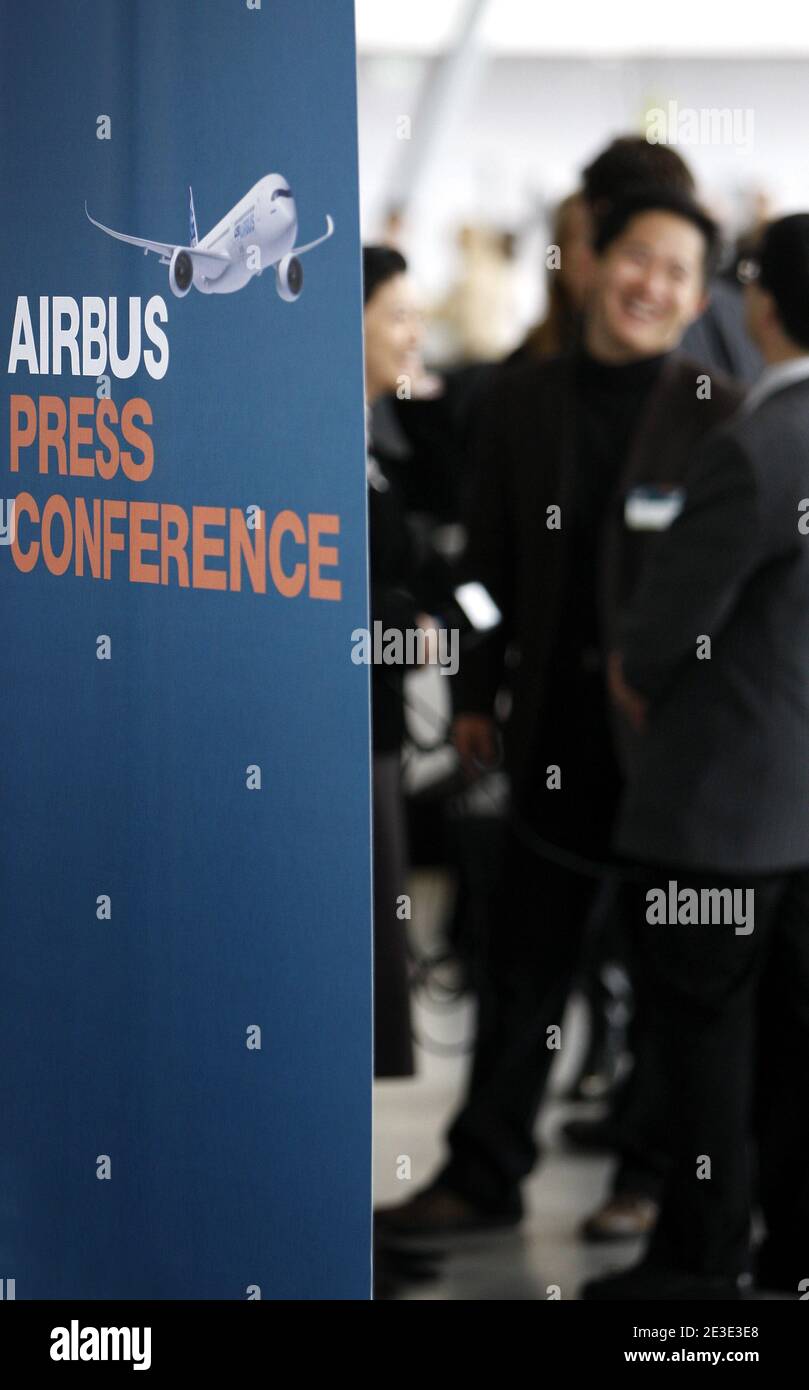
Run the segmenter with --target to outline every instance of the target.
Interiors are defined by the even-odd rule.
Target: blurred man
[[[613,645],[616,607],[631,594],[641,563],[679,502],[677,491],[698,441],[736,408],[738,390],[675,353],[685,328],[702,310],[716,247],[716,228],[691,200],[675,191],[647,191],[614,207],[601,224],[584,346],[571,357],[510,367],[487,399],[477,434],[478,490],[470,514],[465,576],[486,586],[504,616],[493,637],[465,655],[457,681],[455,742],[469,771],[493,764],[497,755],[495,700],[505,685],[512,700],[505,745],[514,806],[508,854],[492,925],[468,1095],[449,1132],[450,1160],[429,1188],[404,1205],[379,1215],[398,1232],[445,1232],[514,1223],[522,1214],[520,1185],[536,1161],[534,1129],[588,915],[596,902],[603,861],[607,859],[621,780],[612,746],[601,652]]]
[[[584,198],[596,226],[609,210],[616,198],[639,186],[655,184],[678,189],[687,195],[695,196],[695,184],[689,169],[675,149],[664,144],[652,143],[642,136],[621,136],[614,139],[586,168],[583,175]],[[684,333],[682,350],[708,367],[717,369],[743,382],[752,383],[760,374],[763,364],[760,354],[745,331],[739,286],[714,275],[703,312]]]
[[[619,850],[651,867],[638,893],[638,918],[651,1020],[649,1034],[671,1109],[667,1145],[676,1158],[664,1191],[661,1219],[642,1266],[587,1285],[585,1298],[734,1298],[749,1264],[750,1206],[749,1145],[756,1034],[764,1082],[758,1098],[759,1192],[768,1232],[759,1267],[760,1281],[800,1296],[809,1256],[809,1108],[806,1104],[809,1040],[809,558],[806,518],[809,501],[809,213],[773,222],[764,234],[757,275],[745,292],[747,323],[768,365],[742,413],[707,442],[694,465],[684,510],[657,546],[621,625],[621,658],[612,660],[612,688],[625,716],[641,732],[618,827]]]
[[[629,983],[636,984],[620,902],[588,936],[586,951],[579,968],[577,986],[589,1006],[589,1043],[570,1093],[575,1099],[606,1095],[610,1103],[608,1113],[597,1119],[576,1117],[562,1126],[567,1141],[585,1149],[619,1149],[624,1158],[615,1176],[611,1195],[583,1224],[583,1234],[589,1240],[632,1238],[647,1231],[653,1219],[665,1159],[648,1128],[648,1085],[655,1086],[636,1067],[643,1053],[641,1004]],[[573,349],[579,343],[593,260],[592,245],[599,224],[618,200],[643,187],[669,188],[693,198],[697,188],[689,167],[675,148],[633,134],[613,138],[583,170],[581,192],[565,203],[573,209],[551,235],[561,252],[560,269],[551,272],[547,317],[512,356],[511,362]],[[754,382],[764,364],[744,328],[741,288],[737,281],[713,276],[708,301],[698,319],[686,329],[680,349],[708,369],[717,369],[743,382]],[[636,1065],[615,1084],[628,1040]],[[627,1040],[626,1019],[631,1017]]]

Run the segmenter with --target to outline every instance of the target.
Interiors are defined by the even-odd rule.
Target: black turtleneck
[[[612,750],[599,627],[600,551],[607,511],[615,502],[616,491],[647,403],[669,354],[620,365],[602,363],[580,348],[575,357],[574,480],[572,512],[569,503],[561,521],[566,534],[566,580],[553,659],[553,674],[537,757],[535,819],[543,837],[586,855],[601,858],[608,854],[611,825],[622,781]],[[546,790],[546,767],[552,763],[561,766],[561,790]]]
[[[573,516],[564,517],[562,525],[570,524],[568,540],[569,578],[564,626],[578,649],[599,646],[597,591],[602,524],[628,458],[633,439],[650,394],[669,355],[665,354],[617,365],[600,362],[581,348],[575,359],[576,401],[575,481]]]

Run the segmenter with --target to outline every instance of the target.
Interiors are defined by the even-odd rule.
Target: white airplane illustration
[[[186,246],[149,240],[122,233],[104,225],[91,216],[85,201],[85,212],[91,223],[110,236],[158,255],[162,264],[169,265],[169,285],[175,296],[185,297],[193,286],[203,293],[230,293],[240,289],[269,265],[275,268],[277,292],[283,300],[291,302],[299,298],[303,285],[303,270],[299,257],[327,240],[334,232],[334,221],[327,214],[325,235],[304,245],[295,246],[298,224],[294,197],[284,177],[278,174],[269,174],[258,181],[224,218],[199,241],[192,191],[189,187],[190,244]]]

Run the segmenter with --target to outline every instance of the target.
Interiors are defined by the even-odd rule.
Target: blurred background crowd
[[[788,9],[779,4],[733,28],[718,8],[687,3],[673,12],[629,4],[588,15],[509,0],[412,0],[406,8],[362,0],[358,3],[359,131],[365,284],[372,615],[386,626],[461,627],[475,650],[479,595],[458,599],[457,574],[469,543],[468,519],[484,506],[476,472],[487,405],[504,371],[577,353],[600,261],[634,224],[654,232],[656,215],[705,238],[711,304],[700,313],[681,296],[676,324],[609,377],[588,358],[575,397],[596,454],[605,432],[625,450],[658,368],[672,347],[716,374],[715,423],[731,413],[764,364],[746,330],[742,290],[768,221],[809,206],[798,113],[807,69]],[[375,1143],[378,1297],[515,1299],[575,1296],[582,1281],[607,1269],[616,1248],[637,1254],[659,1218],[663,1166],[648,1135],[636,1145],[640,1008],[630,945],[623,939],[603,821],[611,820],[613,790],[594,735],[586,749],[587,773],[569,807],[554,800],[551,827],[543,812],[519,802],[530,830],[529,870],[511,864],[509,896],[502,896],[515,778],[489,731],[471,724],[459,745],[448,679],[430,667],[373,670],[377,965]],[[457,1152],[478,1142],[462,1130],[497,1123],[484,1109],[470,1120],[469,1087],[492,1060],[481,1052],[481,1001],[491,989],[491,942],[505,915],[529,917],[544,907],[558,933],[575,916],[567,960],[531,964],[524,940],[520,948],[526,970],[549,970],[559,987],[548,1015],[538,1014],[547,1058],[527,1081],[520,1121],[529,1137],[498,1137],[504,1171],[513,1166],[513,1180],[493,1196],[467,1153],[462,1177]],[[576,651],[569,737],[603,719],[582,641]],[[596,623],[579,589],[568,592],[577,633]],[[559,1023],[565,1045],[548,1049],[544,1029]],[[454,1153],[447,1166],[446,1135],[455,1116]],[[648,1097],[661,1082],[651,1074],[642,1082]]]

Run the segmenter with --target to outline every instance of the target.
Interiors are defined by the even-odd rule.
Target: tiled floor
[[[608,1188],[610,1161],[571,1152],[556,1135],[561,1121],[572,1116],[599,1113],[589,1107],[551,1099],[539,1121],[544,1155],[523,1191],[528,1209],[524,1223],[513,1232],[461,1237],[436,1261],[428,1259],[425,1280],[410,1280],[407,1269],[398,1269],[390,1296],[406,1300],[499,1300],[576,1299],[580,1284],[592,1275],[633,1262],[641,1249],[638,1243],[588,1246],[576,1235],[579,1222],[597,1206]],[[375,1093],[375,1203],[382,1205],[403,1200],[430,1177],[442,1154],[442,1136],[457,1099],[465,1066],[461,1056],[444,1056],[420,1049],[417,1079],[376,1083]],[[427,1032],[440,1048],[450,1048],[468,1036],[474,1019],[469,1003],[439,1009],[418,1007],[417,1033]],[[575,1060],[572,1056],[564,1068],[558,1068],[552,1079],[555,1092],[561,1090]],[[403,1155],[410,1159],[410,1179],[397,1177]],[[579,1014],[574,1003],[569,1020],[575,1031]]]
[[[586,1245],[578,1235],[578,1226],[608,1194],[612,1163],[608,1158],[585,1155],[566,1147],[558,1129],[571,1116],[598,1117],[598,1107],[574,1105],[561,1099],[576,1075],[586,1041],[584,1011],[574,997],[563,1024],[565,1047],[552,1071],[549,1098],[538,1121],[543,1155],[522,1191],[528,1212],[519,1227],[506,1233],[459,1237],[439,1250],[434,1242],[420,1242],[413,1257],[383,1256],[377,1260],[377,1297],[410,1301],[449,1300],[535,1301],[556,1298],[576,1300],[583,1282],[603,1272],[635,1263],[643,1251],[641,1242]],[[474,1009],[468,998],[459,1000],[437,987],[428,994],[423,988],[416,991],[414,1021],[418,1046],[418,1074],[414,1079],[376,1083],[374,1101],[374,1181],[376,1206],[403,1201],[430,1178],[443,1156],[443,1135],[460,1096],[474,1021]],[[441,925],[446,919],[451,886],[443,874],[419,872],[411,880],[414,920],[410,925],[411,941],[418,956],[433,957],[445,950]],[[452,962],[434,976],[436,986],[452,984]],[[756,1299],[791,1299],[794,1295],[757,1292]],[[403,1158],[409,1159],[410,1177],[402,1177]]]

